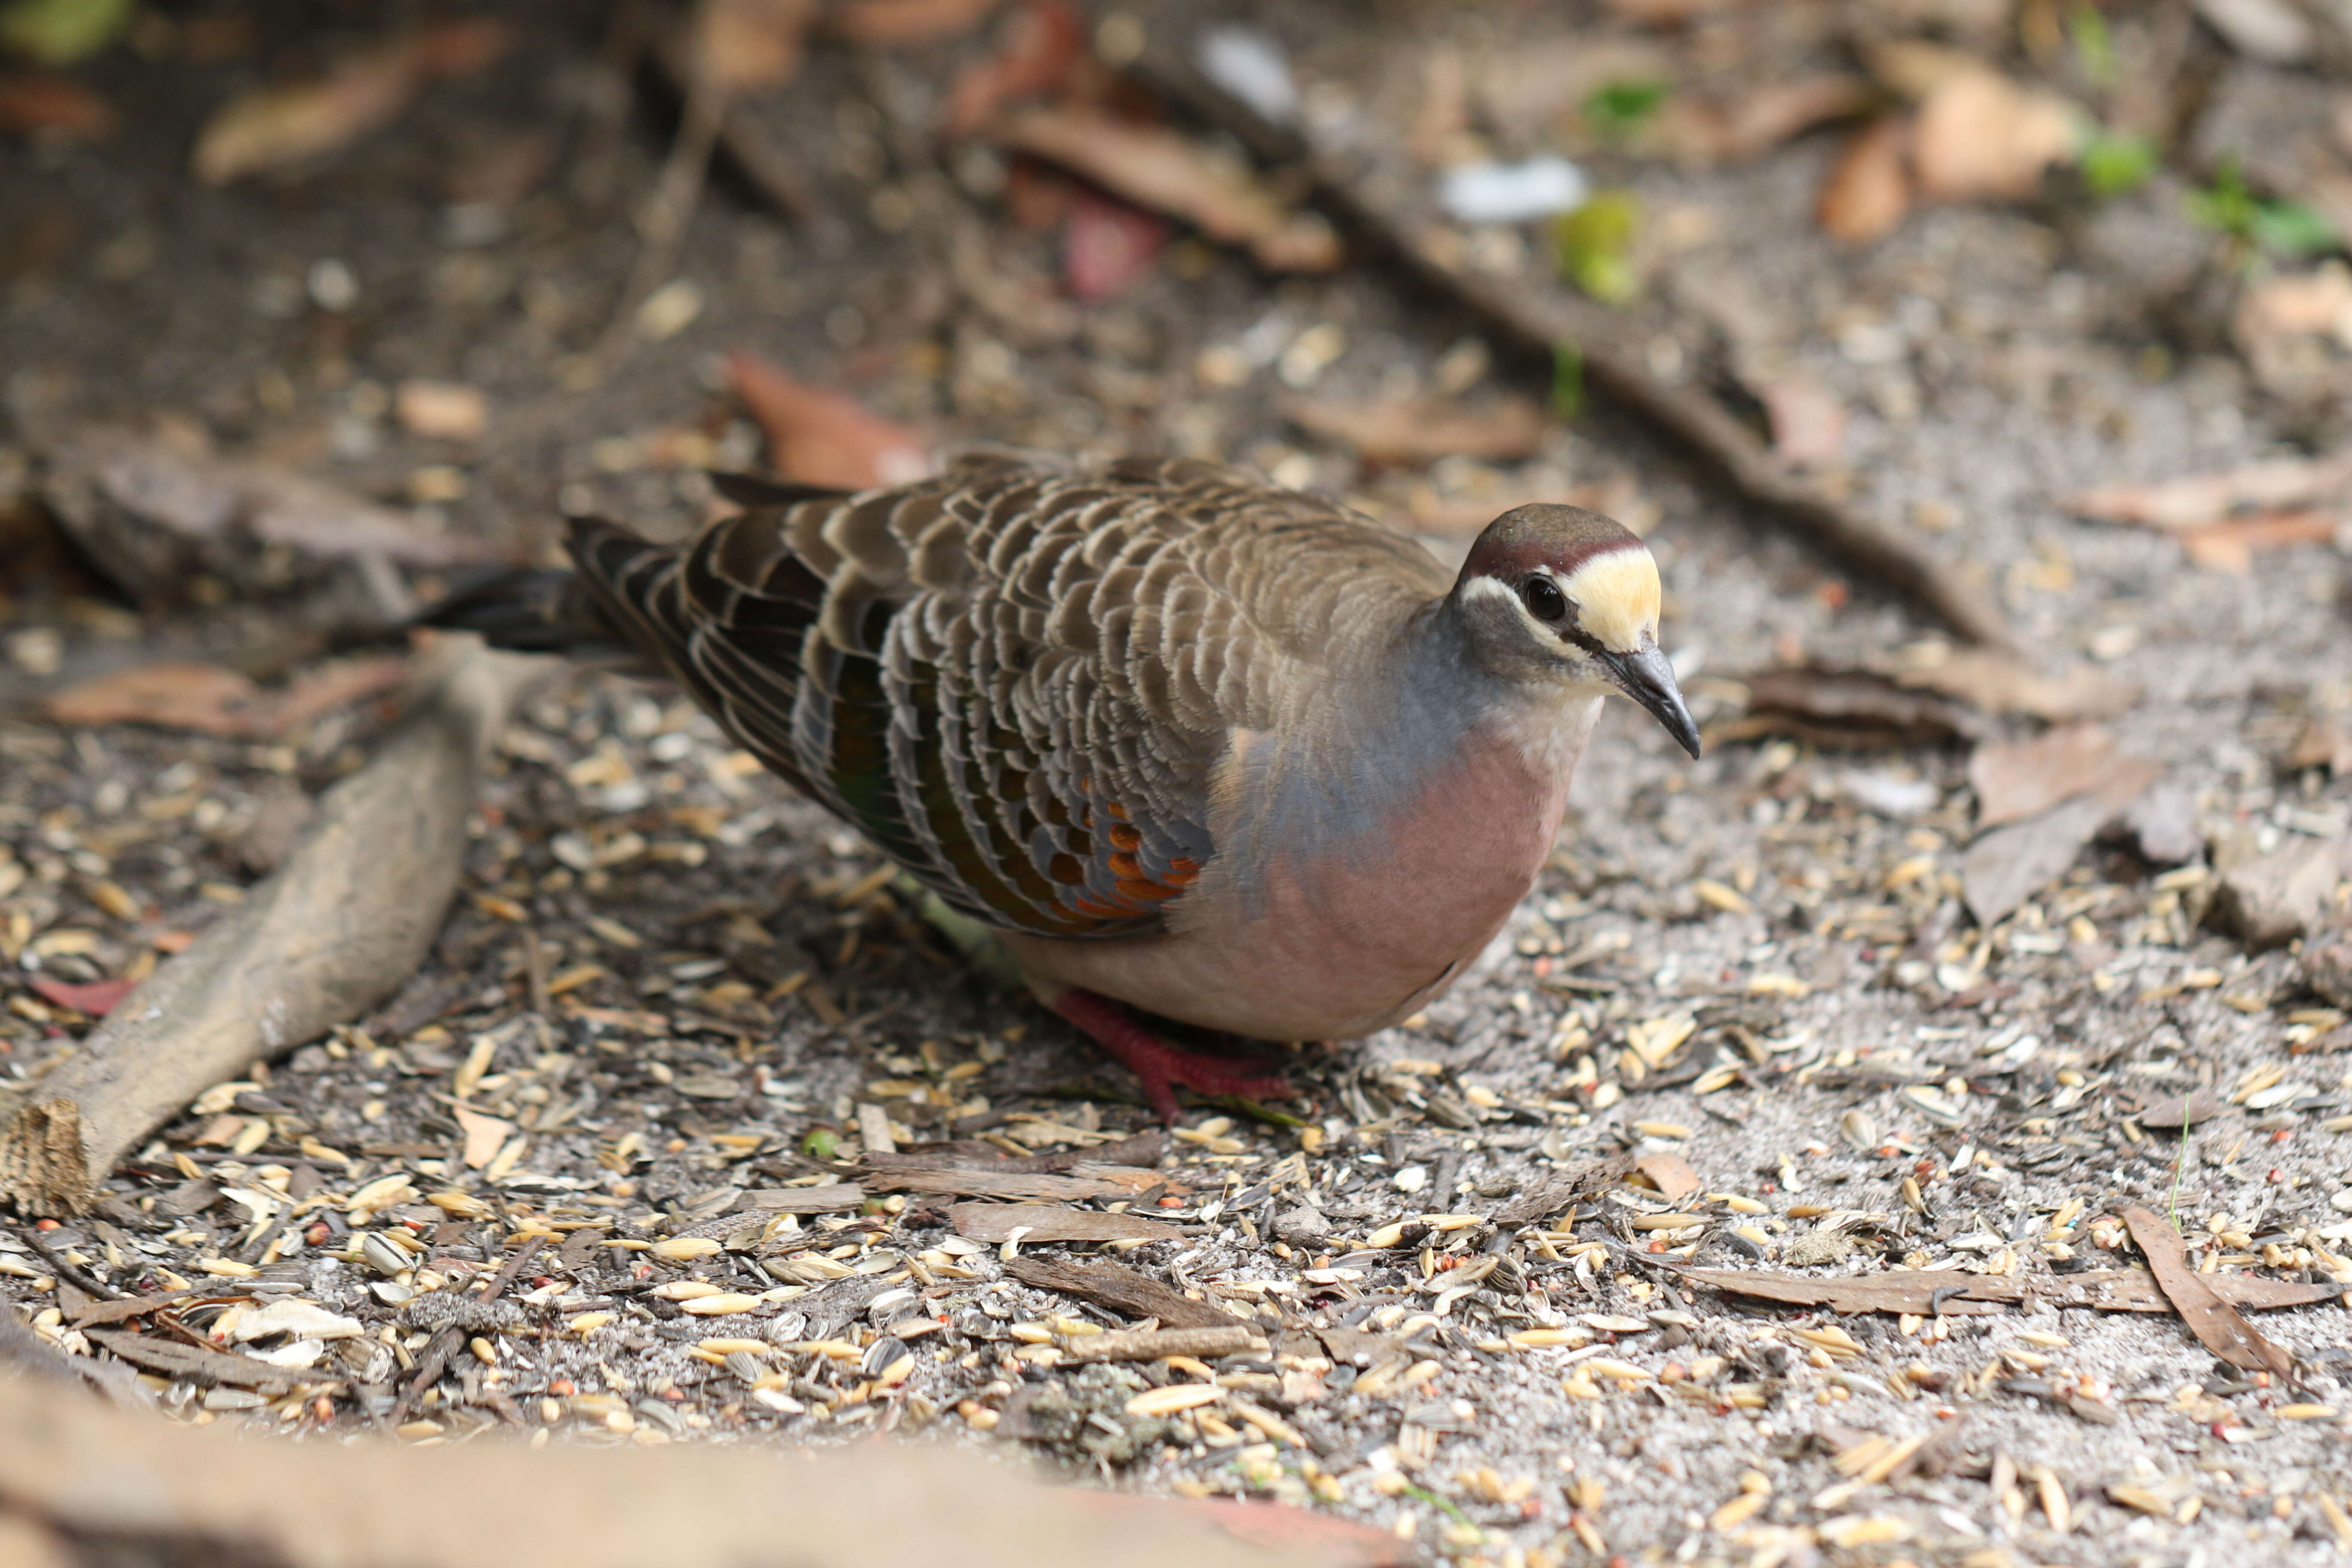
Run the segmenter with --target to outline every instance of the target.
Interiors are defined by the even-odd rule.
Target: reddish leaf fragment
[[[1118,296],[1150,273],[1170,234],[1166,223],[1153,215],[1082,189],[1072,196],[1064,232],[1064,266],[1073,295],[1090,304]]]
[[[93,1017],[102,1017],[121,1003],[137,983],[128,979],[114,979],[81,984],[65,982],[44,976],[33,976],[28,983],[33,990],[47,1002]]]
[[[0,76],[0,135],[44,135],[85,142],[102,140],[116,129],[116,114],[105,99],[70,78],[47,74]]]
[[[405,677],[405,662],[396,658],[353,660],[304,675],[281,693],[268,694],[238,672],[213,666],[181,663],[151,665],[97,678],[52,695],[45,705],[51,718],[75,727],[136,723],[235,738],[270,739],[287,734],[332,709],[395,686]]]
[[[2293,1357],[2262,1334],[2218,1293],[2213,1280],[2197,1272],[2189,1262],[2183,1239],[2161,1217],[2144,1206],[2133,1205],[2120,1215],[2132,1237],[2146,1257],[2159,1289],[2199,1341],[2221,1360],[2242,1370],[2284,1375],[2293,1373]]]
[[[977,133],[1005,104],[1020,99],[1046,94],[1065,86],[1087,60],[1083,18],[1066,0],[1030,0],[1011,16],[995,52],[965,69],[949,89],[941,130],[951,139]]]
[[[2232,519],[2180,531],[2183,547],[2191,561],[2206,569],[2243,574],[2251,571],[2252,552],[2303,544],[2326,544],[2336,539],[2340,524],[2336,513],[2315,510],[2273,513]]]
[[[748,351],[730,353],[727,362],[730,384],[766,436],[772,467],[791,480],[853,490],[910,481],[930,471],[931,465],[924,443],[912,431],[873,414],[846,395],[798,382]]]
[[[1843,245],[1864,245],[1884,237],[1899,225],[1911,205],[1910,179],[1904,162],[1911,127],[1902,119],[1888,116],[1861,129],[1848,140],[1816,197],[1815,216],[1823,230]]]
[[[77,727],[134,723],[226,736],[249,733],[267,704],[258,686],[239,673],[218,667],[186,663],[166,663],[129,669],[87,681],[53,695],[46,704],[49,716],[60,723]]]
[[[831,12],[826,20],[827,30],[854,43],[879,47],[906,47],[941,41],[968,34],[994,10],[1002,0],[852,0]]]

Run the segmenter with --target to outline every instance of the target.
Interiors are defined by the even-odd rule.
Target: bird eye
[[[1564,617],[1568,609],[1567,600],[1559,588],[1549,577],[1536,575],[1526,580],[1521,588],[1523,600],[1530,613],[1541,620],[1549,622],[1557,621]]]

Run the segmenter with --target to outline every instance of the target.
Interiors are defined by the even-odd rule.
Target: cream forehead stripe
[[[1578,625],[1612,652],[1633,652],[1640,647],[1644,633],[1654,634],[1660,614],[1661,586],[1654,561],[1647,550],[1637,545],[1597,554],[1577,569],[1560,585],[1579,609]]]

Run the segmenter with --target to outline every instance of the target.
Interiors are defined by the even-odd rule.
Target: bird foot
[[[1251,1073],[1223,1058],[1182,1049],[1141,1026],[1117,1003],[1089,991],[1072,987],[1053,1003],[1054,1010],[1089,1036],[1109,1056],[1129,1068],[1140,1079],[1148,1101],[1165,1125],[1174,1123],[1179,1113],[1173,1088],[1180,1085],[1207,1095],[1236,1095],[1253,1099],[1285,1098],[1297,1092],[1283,1077]]]

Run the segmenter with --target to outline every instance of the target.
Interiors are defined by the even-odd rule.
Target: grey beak
[[[1632,654],[1602,653],[1602,658],[1625,694],[1649,710],[1674,738],[1694,759],[1701,755],[1701,742],[1698,731],[1681,695],[1672,666],[1662,651],[1654,644]]]

